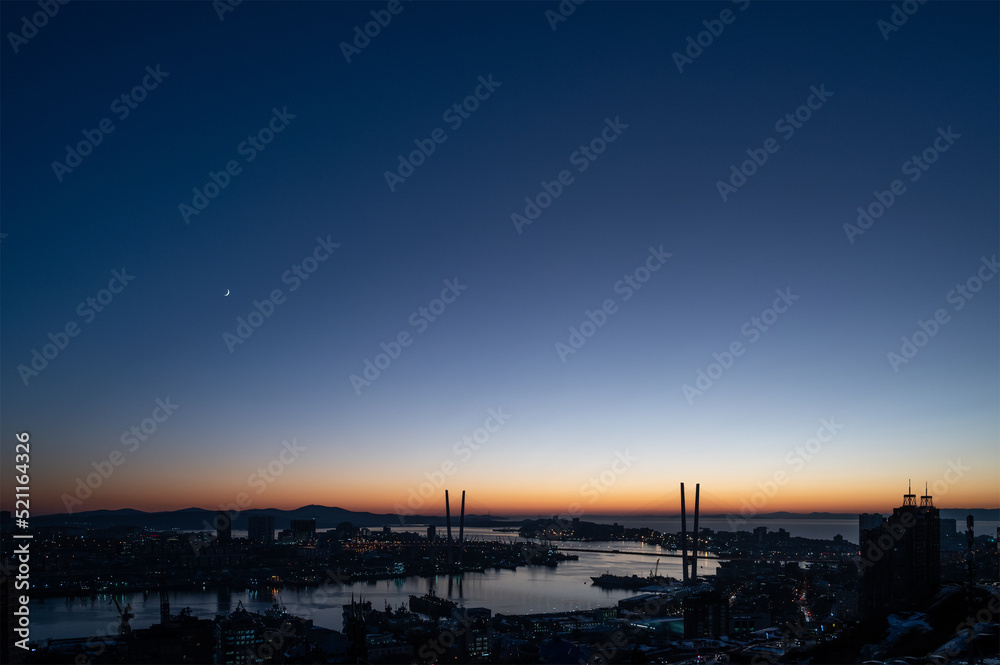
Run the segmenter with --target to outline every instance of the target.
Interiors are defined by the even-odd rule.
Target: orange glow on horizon
[[[267,508],[291,510],[310,505],[336,507],[355,512],[441,516],[445,513],[443,488],[424,498],[404,491],[391,495],[368,486],[364,492],[352,487],[347,492],[305,486],[272,488],[259,494],[245,485],[185,488],[178,499],[176,488],[142,484],[123,483],[116,487],[99,487],[90,498],[69,504],[72,513],[129,508],[146,512],[174,511],[189,508],[250,510]],[[576,491],[526,491],[514,492],[492,489],[467,490],[465,514],[504,516],[554,516],[602,515],[615,516],[676,515],[680,513],[679,487],[659,494],[634,488],[596,497]],[[716,495],[711,484],[703,483],[699,511],[704,515],[752,515],[779,512],[803,513],[820,512],[836,513],[887,512],[902,504],[904,488],[882,486],[869,489],[863,497],[856,491],[831,492],[787,487],[769,498],[758,489]],[[1000,508],[996,489],[967,486],[933,498],[934,505],[940,509]],[[42,487],[34,486],[35,515],[66,513],[66,488],[44,493],[48,501],[42,500]],[[452,515],[458,515],[462,488],[457,485],[451,491]],[[694,483],[689,483],[686,490],[687,510],[690,516],[694,510]],[[918,498],[924,493],[922,488],[913,490]]]

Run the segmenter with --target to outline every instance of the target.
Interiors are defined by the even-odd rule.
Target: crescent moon
[[[226,292],[224,295],[224,296],[228,296],[230,294],[230,290],[228,288]]]

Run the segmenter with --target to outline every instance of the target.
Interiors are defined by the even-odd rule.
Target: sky
[[[36,515],[104,509],[287,508],[319,504],[357,510],[443,515],[443,490],[468,491],[467,512],[500,515],[677,513],[679,482],[702,485],[702,512],[887,511],[900,504],[909,479],[943,508],[1000,507],[1000,389],[998,385],[998,5],[994,3],[566,2],[230,3],[71,2],[42,17],[37,3],[2,2],[0,267],[4,508],[13,510],[17,433],[28,432],[31,510]]]

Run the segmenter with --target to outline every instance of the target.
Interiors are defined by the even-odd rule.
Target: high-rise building
[[[892,538],[886,529],[887,525],[883,515],[876,513],[871,514],[865,513],[859,515],[859,528],[860,576],[858,592],[858,608],[860,616],[867,616],[874,612],[881,611],[888,607],[890,598],[891,574],[888,556],[891,556]]]
[[[864,545],[871,535],[866,532],[881,530],[884,519],[883,515],[879,513],[863,513],[859,515],[859,545],[863,551]]]
[[[892,559],[892,610],[912,609],[919,603],[928,599],[938,590],[941,575],[940,554],[940,511],[933,506],[932,499],[926,490],[918,506],[913,495],[907,495],[908,501],[904,501],[904,505],[895,509],[889,520],[890,531],[897,525],[903,529],[894,547]]]
[[[966,548],[964,533],[957,532],[957,519],[946,519],[942,518],[940,521],[941,527],[941,547],[943,551],[964,551]]]
[[[240,606],[229,616],[216,622],[214,626],[215,648],[214,662],[220,665],[242,665],[264,663],[262,652],[264,627],[258,617],[250,614]]]
[[[232,517],[230,511],[217,511],[215,521],[217,533],[217,542],[221,544],[231,542],[232,538]]]
[[[248,535],[250,542],[261,544],[274,544],[274,520],[273,516],[260,515],[249,517]]]
[[[214,637],[215,623],[208,619],[198,619],[190,615],[190,608],[185,608],[180,614],[145,629],[135,629],[133,642],[129,646],[129,655],[131,662],[144,663],[212,663],[215,648]]]
[[[316,535],[316,519],[292,519],[290,529],[297,538],[313,539]]]
[[[462,629],[462,655],[467,658],[485,658],[491,656],[491,645],[493,636],[491,619],[492,613],[491,609],[478,607],[473,608],[459,607],[452,609],[452,620],[458,622]]]
[[[725,634],[729,627],[729,606],[728,597],[724,597],[715,589],[692,593],[683,599],[684,638],[691,638],[707,637],[716,639]]]
[[[926,491],[918,505],[912,490],[904,495],[903,505],[894,509],[889,519],[881,519],[881,515],[859,515],[860,560],[859,611],[863,617],[876,612],[913,610],[917,608],[934,594],[940,585],[941,567],[940,563],[941,531],[939,510],[933,506],[932,498]]]

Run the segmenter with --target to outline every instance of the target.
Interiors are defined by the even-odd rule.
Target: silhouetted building
[[[371,601],[366,602],[362,599],[355,603],[352,593],[351,605],[344,605],[343,624],[343,633],[351,645],[348,652],[349,659],[358,662],[368,662],[368,647],[366,615],[371,609]]]
[[[481,607],[475,608],[458,607],[452,610],[452,619],[460,624],[461,635],[462,655],[466,658],[484,658],[491,656],[492,628],[491,618],[493,613],[490,609]]]
[[[729,608],[729,622],[726,634],[732,637],[740,637],[774,625],[770,609],[770,601],[765,593],[758,596],[752,596],[739,595],[735,597]]]
[[[859,515],[859,544],[863,553],[864,545],[871,535],[866,532],[872,531],[880,531],[884,521],[883,515],[879,513],[863,513]],[[879,537],[876,533],[875,538]]]
[[[941,549],[944,551],[963,551],[965,548],[965,541],[964,534],[957,530],[957,519],[945,519],[940,519],[941,531]]]
[[[891,559],[894,542],[886,522],[880,515],[860,515],[862,527],[859,524],[860,538],[860,577],[858,591],[858,608],[860,616],[866,617],[874,613],[887,611],[890,604],[892,580]],[[880,518],[875,523],[874,517]]]
[[[189,663],[212,663],[214,651],[214,621],[207,619],[200,620],[190,615],[188,607],[179,615],[145,629],[134,630],[134,640],[130,647],[130,658],[136,663],[155,663],[175,665]]]
[[[290,528],[295,537],[305,539],[313,539],[316,535],[316,519],[292,519]]]
[[[227,665],[240,665],[254,663],[260,663],[264,661],[262,650],[264,626],[256,616],[252,615],[240,606],[230,616],[217,620],[214,627],[215,647],[215,663]]]
[[[430,541],[434,541],[436,538],[436,527],[433,525],[429,525],[427,528],[427,539]]]
[[[215,520],[217,533],[217,540],[220,544],[232,542],[232,517],[230,511],[217,511]]]
[[[273,544],[274,540],[274,518],[271,516],[251,516],[249,519],[248,534],[249,540],[254,543],[263,544]]]
[[[918,506],[915,494],[908,492],[901,507],[895,508],[889,519],[882,519],[880,515],[863,514],[859,516],[860,560],[860,580],[858,597],[859,611],[863,617],[875,613],[916,609],[936,592],[940,584],[941,570],[940,558],[941,544],[941,529],[939,511],[932,505],[932,497],[924,493]]]
[[[685,639],[704,637],[717,638],[725,634],[729,627],[729,607],[728,598],[724,598],[717,590],[708,590],[690,594],[683,601],[684,633]]]
[[[903,506],[895,509],[889,520],[890,530],[896,525],[902,526],[904,530],[895,545],[892,558],[892,570],[893,584],[891,605],[893,610],[910,609],[927,600],[939,589],[941,575],[940,554],[940,511],[932,505],[932,497],[924,491],[919,507],[910,495],[910,503],[905,501]]]

